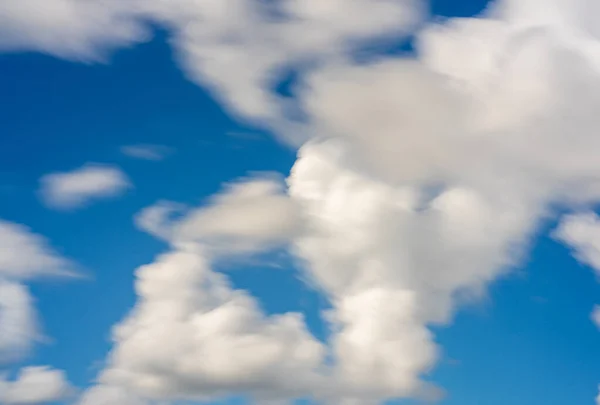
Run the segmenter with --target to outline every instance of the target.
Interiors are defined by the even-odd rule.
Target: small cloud
[[[548,299],[544,297],[540,296],[535,296],[531,297],[531,299],[534,303],[538,304],[543,305],[548,303]]]
[[[135,223],[139,228],[174,245],[199,243],[208,246],[218,252],[239,253],[257,252],[277,247],[290,241],[299,231],[302,225],[299,208],[286,194],[283,182],[273,175],[264,174],[227,184],[218,194],[212,196],[204,205],[194,208],[187,208],[180,204],[163,201],[145,209],[135,216]]]
[[[25,226],[0,219],[0,255],[0,279],[19,280],[28,280],[40,277],[73,277],[77,275],[75,271],[76,265],[70,260],[63,257],[53,249],[45,237],[35,233]]]
[[[53,369],[47,366],[36,366],[34,367],[26,367],[20,370],[15,380],[11,382],[0,378],[0,403],[6,404],[33,405],[64,400],[71,396],[75,391],[67,379],[65,373],[61,370]]]
[[[40,331],[33,298],[23,282],[35,279],[53,277],[77,277],[76,264],[69,259],[62,256],[52,247],[46,238],[31,231],[28,227],[0,219],[0,368],[5,365],[21,359],[35,343],[49,343],[49,339]],[[0,403],[4,404],[2,397],[2,387],[3,381],[0,375]]]
[[[599,305],[595,305],[593,310],[591,314],[591,318],[595,325],[599,328],[600,328],[600,307]]]
[[[60,172],[48,174],[41,178],[40,194],[43,201],[50,208],[67,210],[79,208],[91,201],[102,199],[113,198],[122,194],[131,184],[126,174],[118,167],[96,164],[86,164],[80,168],[69,172]]]
[[[138,144],[134,145],[130,145],[122,146],[120,149],[123,154],[130,157],[138,159],[154,161],[160,161],[165,159],[166,157],[174,152],[173,148],[167,147],[169,146],[150,144]]]

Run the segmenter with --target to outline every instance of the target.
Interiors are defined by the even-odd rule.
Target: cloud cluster
[[[18,2],[10,1],[4,13],[11,22],[4,30],[4,49],[36,49],[65,57],[95,55],[102,47],[139,41],[145,21],[159,22],[170,31],[179,62],[189,77],[209,90],[234,114],[269,126],[288,139],[305,140],[288,181],[289,195],[269,182],[248,182],[232,186],[205,207],[189,210],[167,202],[148,209],[137,218],[138,225],[171,243],[172,252],[137,270],[138,303],[114,332],[115,344],[98,385],[84,399],[124,401],[129,395],[167,399],[205,398],[230,392],[248,392],[265,399],[310,395],[335,403],[371,403],[393,397],[438,395],[422,378],[435,364],[439,352],[429,326],[448,323],[464,301],[484,293],[487,285],[519,263],[539,222],[552,213],[552,206],[585,208],[600,199],[600,162],[597,158],[600,98],[600,33],[592,17],[600,10],[592,0],[498,0],[480,17],[429,23],[416,35],[417,59],[385,58],[359,65],[348,55],[364,43],[402,37],[417,26],[423,16],[422,2],[407,0],[285,0],[277,3],[248,0],[99,1],[52,0],[57,11],[31,21]],[[213,253],[250,253],[291,242],[293,252],[305,261],[305,274],[333,304],[327,318],[333,328],[330,340],[322,344],[309,335],[299,315],[265,316],[251,297],[230,287],[209,265]],[[74,180],[49,192],[52,201],[74,206],[99,192]],[[273,90],[286,69],[301,67],[301,79],[291,99],[283,99]],[[564,237],[576,242],[595,236],[586,221],[564,225]],[[588,242],[580,247],[580,257],[594,266],[600,259]],[[289,119],[300,109],[304,120]],[[44,36],[33,34],[42,22]]]
[[[51,208],[66,210],[79,208],[92,201],[116,197],[126,191],[131,185],[127,175],[118,168],[113,166],[94,164],[86,164],[80,168],[67,172],[50,173],[40,178],[40,194],[44,203]]]
[[[11,381],[4,379],[0,376],[0,403],[8,405],[40,405],[64,400],[73,394],[74,390],[66,378],[64,372],[45,366],[39,366],[35,367],[26,367],[21,369],[15,380]]]

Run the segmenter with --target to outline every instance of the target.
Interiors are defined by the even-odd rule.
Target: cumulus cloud
[[[292,240],[301,231],[301,216],[297,205],[287,196],[283,183],[274,177],[264,176],[242,180],[229,184],[219,193],[213,196],[205,205],[191,209],[187,209],[179,204],[163,201],[145,209],[136,216],[135,221],[138,227],[158,237],[169,240],[173,245],[202,244],[208,247],[215,253],[247,253],[270,247],[276,247]]]
[[[335,143],[325,142],[304,146],[289,180],[291,197],[300,202],[307,214],[308,225],[312,231],[297,239],[295,251],[308,262],[308,275],[330,297],[337,332],[331,343],[337,356],[339,377],[344,383],[342,393],[370,401],[391,397],[421,394],[426,388],[418,377],[431,368],[437,359],[437,350],[427,324],[449,322],[459,293],[477,294],[491,281],[501,274],[520,257],[514,250],[523,241],[531,224],[527,211],[500,205],[474,190],[462,187],[452,187],[431,198],[421,190],[411,186],[395,187],[348,169],[341,158],[336,157],[340,150]]]
[[[111,198],[122,195],[131,184],[126,174],[117,167],[95,164],[88,164],[69,172],[60,172],[47,174],[40,179],[40,194],[45,204],[51,208],[60,209],[74,209],[79,208],[92,201]]]
[[[25,354],[35,340],[40,337],[36,313],[33,302],[28,290],[22,283],[36,278],[57,277],[72,277],[77,275],[74,263],[57,253],[49,244],[44,237],[34,233],[26,226],[0,220],[0,286],[0,365],[15,361]]]
[[[600,168],[592,150],[599,148],[597,136],[600,76],[594,66],[594,53],[586,46],[573,45],[578,30],[562,21],[539,28],[542,21],[524,25],[519,20],[522,15],[511,7],[507,10],[496,9],[489,19],[464,19],[427,27],[419,37],[421,60],[386,60],[368,65],[332,64],[307,76],[299,97],[318,139],[302,147],[289,180],[291,197],[302,204],[312,232],[299,238],[295,249],[309,264],[308,273],[330,297],[339,326],[330,343],[338,358],[339,372],[354,397],[379,400],[422,392],[421,377],[436,363],[436,348],[427,326],[447,322],[466,297],[480,295],[488,284],[518,264],[539,221],[551,213],[551,204],[582,205],[597,202]],[[363,315],[371,305],[350,305],[354,302],[399,302],[394,312],[381,305],[376,313],[388,316]]]
[[[136,272],[136,290],[138,302],[127,318],[113,329],[114,347],[108,359],[108,365],[99,378],[104,387],[121,387],[154,399],[204,399],[233,392],[250,392],[265,398],[285,398],[303,394],[306,390],[315,386],[324,353],[323,345],[308,333],[301,315],[293,313],[275,316],[265,316],[256,301],[244,291],[233,289],[223,275],[214,272],[200,252],[177,250],[161,256],[153,263],[139,268]]]
[[[166,158],[173,150],[168,147],[163,145],[143,144],[137,144],[135,145],[128,145],[121,147],[121,153],[133,158],[145,160],[156,161],[160,161]]]
[[[64,372],[60,370],[53,369],[47,366],[37,366],[35,367],[26,367],[20,370],[15,380],[11,381],[0,378],[0,403],[8,405],[40,405],[64,400],[71,396],[74,390],[69,383]]]

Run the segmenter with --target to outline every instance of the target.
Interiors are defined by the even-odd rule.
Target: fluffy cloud
[[[299,95],[313,130],[322,138],[303,146],[289,180],[291,196],[303,206],[310,232],[297,240],[296,251],[309,265],[308,274],[330,297],[338,328],[331,341],[346,394],[364,400],[411,395],[424,392],[420,377],[435,364],[436,350],[428,325],[449,322],[464,298],[482,293],[487,285],[518,263],[539,221],[550,213],[551,204],[584,205],[597,201],[600,167],[592,151],[600,146],[597,138],[600,76],[595,66],[595,52],[584,42],[574,42],[580,32],[565,21],[522,21],[521,7],[499,4],[489,19],[465,19],[428,27],[419,37],[421,60],[386,60],[360,67],[336,62],[309,75]],[[390,310],[381,302],[398,302]],[[556,1],[555,7],[570,7]]]
[[[224,276],[212,271],[202,254],[196,251],[172,251],[160,257],[152,264],[140,267],[136,272],[136,288],[138,302],[127,318],[113,330],[115,345],[109,357],[107,367],[99,378],[104,387],[122,387],[151,398],[160,399],[200,399],[231,392],[251,392],[264,398],[279,397],[287,398],[302,394],[315,385],[324,353],[324,347],[308,333],[300,314],[288,314],[268,317],[263,314],[255,300],[243,291],[231,289]]]
[[[202,244],[210,248],[213,253],[246,253],[277,246],[289,241],[301,231],[301,220],[299,208],[286,194],[282,183],[276,178],[263,177],[247,179],[229,184],[218,194],[212,197],[204,206],[187,210],[181,205],[163,201],[145,209],[137,215],[135,220],[138,227],[154,235],[169,240],[173,245]],[[171,218],[178,213],[177,219]]]
[[[95,200],[111,198],[118,196],[131,186],[128,178],[119,168],[105,165],[91,164],[87,164],[79,168],[69,172],[63,172],[47,174],[40,179],[40,193],[45,204],[52,208],[61,209],[75,209]]]
[[[171,153],[172,153],[172,149],[168,147],[163,145],[141,144],[135,145],[128,145],[121,147],[121,152],[126,155],[133,158],[145,160],[156,161],[160,161],[164,159]]]
[[[11,381],[0,379],[0,403],[8,405],[39,405],[50,403],[67,399],[73,392],[73,388],[69,384],[63,371],[53,369],[46,366],[38,366],[36,367],[26,367],[21,369],[15,380]]]
[[[477,294],[520,257],[514,249],[523,243],[532,224],[527,211],[511,205],[503,206],[474,190],[463,187],[453,187],[432,196],[413,186],[394,187],[346,168],[338,143],[330,141],[304,146],[289,180],[291,196],[300,202],[307,214],[310,232],[297,239],[295,251],[308,262],[307,275],[328,294],[333,306],[332,316],[337,332],[331,343],[337,357],[339,378],[343,381],[341,392],[350,396],[372,401],[390,397],[427,394],[427,387],[417,378],[436,364],[437,351],[427,324],[448,322],[455,307],[457,293]]]
[[[21,282],[42,277],[75,277],[74,265],[71,261],[61,256],[51,248],[45,238],[32,232],[26,227],[22,225],[0,220],[0,280],[0,365],[13,361],[21,357],[30,347],[35,340],[40,337],[36,314],[28,289]]]

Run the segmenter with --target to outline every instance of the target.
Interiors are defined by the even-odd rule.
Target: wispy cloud
[[[138,159],[154,161],[159,161],[163,160],[168,156],[174,152],[174,149],[170,147],[162,145],[146,144],[138,144],[134,145],[126,145],[121,147],[120,149],[123,154],[130,157]]]

